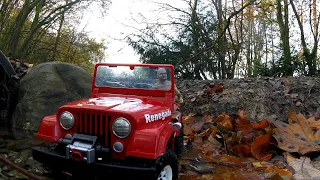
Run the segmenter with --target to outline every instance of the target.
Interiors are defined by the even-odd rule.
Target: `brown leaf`
[[[288,165],[292,167],[295,171],[296,172],[293,176],[294,179],[320,179],[320,170],[316,169],[311,163],[311,161],[309,157],[301,157],[298,159],[294,157],[288,153],[285,154]]]
[[[271,122],[277,127],[274,131],[274,136],[277,141],[279,147],[284,150],[290,152],[297,152],[303,155],[312,152],[320,150],[320,132],[319,127],[317,121],[312,121],[316,124],[310,123],[311,119],[307,120],[302,114],[296,114],[291,108],[289,115],[289,124],[280,121],[268,120]]]
[[[223,85],[219,84],[218,84],[214,87],[213,91],[216,92],[222,92],[223,90]]]
[[[235,121],[236,125],[236,129],[237,131],[241,131],[243,136],[247,141],[251,141],[256,135],[256,131],[253,127],[251,123],[248,119],[247,117],[248,117],[247,113],[241,110],[240,110],[238,114],[238,116]]]
[[[192,125],[192,127],[193,131],[197,132],[201,130],[203,127],[205,123],[206,122],[200,121],[196,122]]]
[[[309,122],[311,128],[313,128],[315,130],[320,128],[320,120],[316,120],[316,118],[315,117],[311,117],[306,120]]]
[[[240,167],[244,167],[246,166],[245,164],[241,162],[241,160],[233,156],[228,156],[230,155],[223,154],[220,159],[220,161],[222,164],[236,166]]]
[[[215,120],[214,119],[212,115],[206,115],[203,117],[203,121],[206,123],[211,123]]]
[[[222,96],[223,95],[231,94],[231,91],[225,90],[222,92]]]
[[[215,121],[217,123],[225,127],[229,130],[232,131],[233,129],[232,121],[231,120],[230,116],[225,113],[223,113],[217,117]]]
[[[255,124],[252,125],[254,129],[263,129],[269,126],[269,122],[265,119],[259,123]]]
[[[239,145],[235,145],[233,148],[234,153],[239,156],[245,157],[249,157],[252,156],[251,150],[249,146],[248,145],[238,144]]]
[[[279,180],[288,179],[292,179],[292,173],[286,169],[282,169],[275,167],[268,167],[264,169],[266,170],[265,171],[268,173],[274,173],[275,176],[272,177],[272,179],[277,179],[274,177],[278,177],[281,179]]]
[[[264,135],[262,135],[256,138],[254,142],[252,143],[251,147],[251,151],[254,157],[255,157],[259,160],[267,161],[271,159],[272,156],[273,155],[265,151],[270,149],[270,143],[272,136],[271,132],[269,130],[268,133]]]
[[[194,114],[190,114],[186,116],[184,116],[182,117],[182,121],[184,125],[184,134],[188,136],[189,135],[193,133],[193,131],[192,127],[191,127],[195,119]]]
[[[224,166],[217,166],[215,171],[213,174],[209,174],[203,175],[198,178],[201,180],[264,180],[264,178],[259,176],[260,175],[256,172],[252,171],[245,171],[235,168]]]
[[[202,137],[198,136],[197,135],[194,139],[194,142],[199,143],[203,142]]]

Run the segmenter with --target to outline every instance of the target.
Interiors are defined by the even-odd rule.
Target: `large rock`
[[[49,62],[40,64],[34,67],[23,77],[19,83],[17,91],[17,103],[12,118],[12,125],[13,129],[22,129],[36,131],[38,130],[42,118],[48,115],[55,114],[59,107],[69,102],[83,98],[90,97],[92,79],[92,75],[79,67],[68,63],[58,62]]]

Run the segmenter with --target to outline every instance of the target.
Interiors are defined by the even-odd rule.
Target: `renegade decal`
[[[167,109],[169,110],[165,111],[155,114],[153,114],[149,115],[151,114],[146,114],[144,115],[146,120],[146,124],[147,123],[155,121],[162,119],[163,120],[167,117],[171,116],[171,110]]]

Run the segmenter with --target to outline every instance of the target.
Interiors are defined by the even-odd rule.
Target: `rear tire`
[[[155,165],[156,169],[156,175],[155,179],[158,180],[177,180],[178,176],[178,162],[176,154],[172,150],[168,149],[167,148],[167,152],[163,155],[159,157],[158,158]]]

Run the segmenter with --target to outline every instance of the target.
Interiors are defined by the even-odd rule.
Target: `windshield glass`
[[[133,70],[128,66],[98,66],[96,74],[96,86],[104,86],[122,88],[132,88],[149,89],[170,90],[172,85],[171,82],[171,68],[161,68],[149,67],[135,66]]]

